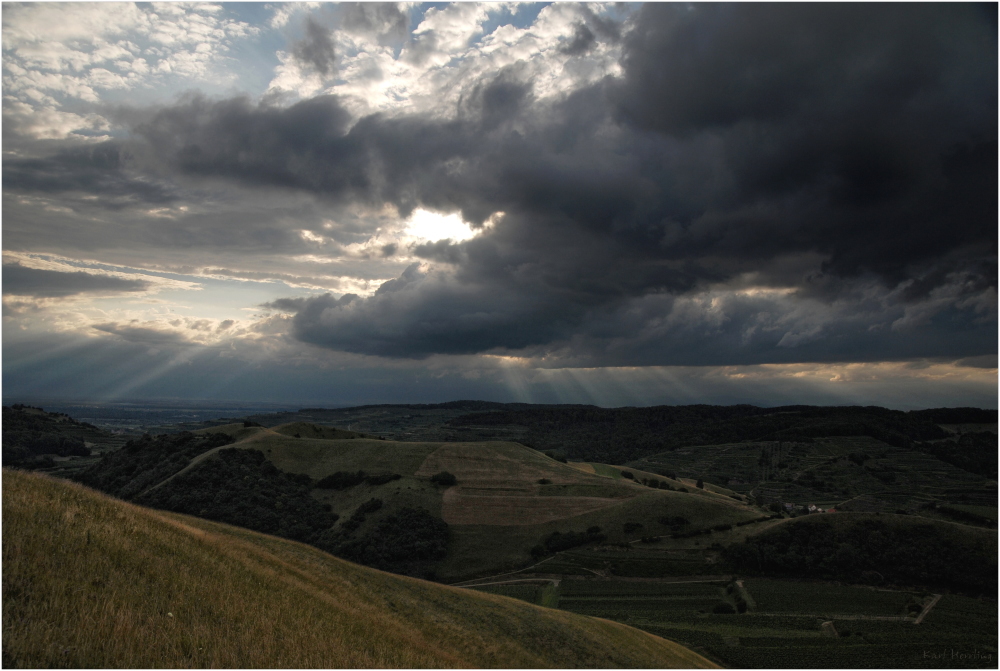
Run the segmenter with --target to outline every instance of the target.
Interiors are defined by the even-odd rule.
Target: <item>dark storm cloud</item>
[[[310,192],[330,203],[394,204],[404,217],[417,207],[456,211],[475,226],[501,211],[506,216],[480,237],[458,245],[435,243],[414,248],[415,254],[449,266],[426,274],[413,268],[370,298],[318,297],[290,305],[299,339],[336,349],[398,357],[561,346],[600,359],[682,363],[689,356],[704,362],[843,360],[888,354],[973,356],[996,346],[997,80],[995,10],[954,4],[872,5],[644,4],[622,35],[624,75],[575,91],[556,103],[536,101],[522,65],[515,64],[468,89],[454,121],[421,115],[371,115],[354,121],[335,97],[323,96],[285,108],[240,98],[216,102],[195,96],[171,107],[129,113],[138,147],[177,174]],[[687,299],[750,281],[791,290],[765,304],[735,298],[691,309],[719,320],[712,328],[670,327]],[[614,31],[587,20],[585,29],[595,39],[615,39]],[[566,48],[583,49],[590,39],[580,28]]]
[[[304,28],[305,34],[303,38],[292,45],[292,54],[300,63],[311,67],[324,76],[328,75],[335,69],[336,61],[335,49],[331,35],[331,30],[323,26],[310,17],[306,17]]]
[[[722,144],[726,171],[731,183],[726,196],[738,203],[767,203],[774,212],[762,228],[784,239],[790,235],[830,256],[830,270],[851,274],[870,269],[894,280],[903,280],[912,264],[930,262],[945,250],[970,245],[995,256],[997,70],[995,29],[983,15],[988,8],[965,5],[794,5],[698,5],[694,9],[672,4],[644,5],[628,38],[623,59],[626,75],[613,89],[620,117],[642,129],[673,137],[713,136]],[[790,199],[803,202],[784,214]]]
[[[399,278],[385,282],[371,298],[363,299],[351,294],[336,298],[329,294],[309,299],[283,299],[270,303],[266,307],[296,313],[293,320],[294,334],[304,342],[344,351],[390,357],[423,358],[436,353],[471,354],[500,347],[516,349],[547,342],[566,335],[567,331],[558,318],[560,314],[569,322],[579,322],[580,307],[570,302],[560,305],[544,294],[534,300],[501,287],[459,284],[440,274],[423,272],[414,263]]]
[[[461,104],[467,114],[479,116],[482,129],[492,131],[503,123],[516,117],[529,100],[532,87],[523,63],[519,63],[502,68],[498,74],[490,80],[476,85]]]
[[[372,190],[364,147],[344,133],[351,117],[333,96],[322,96],[299,103],[289,108],[281,108],[265,104],[254,105],[245,97],[216,101],[194,94],[178,105],[157,110],[148,118],[133,109],[122,112],[123,121],[134,123],[133,132],[155,151],[156,158],[182,174],[210,177],[234,178],[246,183],[328,192],[330,196],[363,197]]]
[[[151,288],[151,283],[146,281],[120,278],[113,276],[83,272],[63,272],[27,267],[16,262],[2,265],[3,293],[7,295],[30,296],[37,298],[56,298],[82,294],[139,292]]]
[[[5,190],[45,194],[59,194],[76,193],[99,197],[99,204],[110,209],[117,209],[135,204],[164,204],[176,201],[178,197],[173,188],[157,179],[135,174],[127,170],[127,162],[123,157],[123,148],[120,142],[109,141],[90,147],[64,149],[48,157],[5,158],[3,162],[3,185]]]

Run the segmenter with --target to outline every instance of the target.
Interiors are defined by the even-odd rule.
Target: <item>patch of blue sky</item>
[[[475,42],[479,42],[482,38],[491,34],[500,26],[511,25],[519,29],[527,28],[535,22],[539,13],[551,3],[517,3],[512,11],[510,3],[502,3],[488,10],[488,19],[482,25],[483,31]]]

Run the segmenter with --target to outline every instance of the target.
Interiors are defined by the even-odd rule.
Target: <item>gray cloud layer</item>
[[[537,100],[525,69],[515,63],[470,89],[451,120],[415,114],[353,119],[336,97],[322,96],[287,107],[240,98],[219,101],[193,96],[167,108],[122,111],[134,134],[136,165],[185,178],[313,193],[330,204],[395,205],[404,216],[417,207],[460,212],[477,226],[499,211],[506,216],[482,236],[458,245],[426,245],[415,252],[440,265],[429,273],[412,268],[370,298],[323,296],[278,306],[295,312],[295,335],[305,342],[353,352],[400,357],[507,350],[556,353],[568,361],[632,363],[725,363],[979,355],[996,350],[997,92],[996,6],[955,5],[698,5],[644,4],[623,34],[623,75],[573,92],[555,104]],[[20,190],[72,188],[85,172],[68,154],[38,163],[5,163],[5,183]],[[577,54],[615,33],[582,23],[565,48]],[[109,160],[89,187],[112,194],[124,182],[123,169]],[[317,32],[301,57],[319,66],[332,61]],[[738,292],[762,287],[784,290],[767,296]]]
[[[141,280],[126,279],[108,275],[83,272],[64,272],[26,267],[16,262],[2,265],[3,293],[8,295],[27,296],[38,298],[55,298],[82,294],[138,292],[150,288],[151,283]]]

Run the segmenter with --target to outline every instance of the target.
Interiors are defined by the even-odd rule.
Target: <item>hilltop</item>
[[[443,580],[454,580],[522,567],[567,547],[598,543],[627,543],[645,536],[753,521],[765,517],[740,496],[720,487],[698,488],[692,483],[633,469],[619,469],[599,464],[565,463],[517,443],[498,441],[470,443],[401,442],[364,437],[352,432],[337,432],[300,423],[267,428],[245,422],[168,436],[135,440],[79,476],[83,483],[119,497],[153,507],[205,517],[303,541],[352,560],[389,570]]]
[[[429,667],[579,667],[702,668],[712,666],[707,660],[675,643],[620,624],[385,573],[348,563],[305,545],[191,517],[133,506],[63,480],[3,469],[3,667],[107,668],[226,667],[232,668]]]
[[[806,441],[819,437],[844,436],[867,436],[897,447],[921,447],[970,433],[997,433],[997,410],[970,408],[947,408],[901,411],[873,406],[795,406],[761,407],[749,405],[718,406],[704,405],[606,408],[586,405],[544,405],[474,401],[456,401],[437,404],[372,405],[333,409],[309,408],[294,412],[255,415],[247,418],[268,427],[297,421],[336,426],[406,441],[456,441],[511,440],[543,451],[553,450],[571,459],[620,464],[684,447],[750,441]],[[957,445],[946,446],[949,450],[937,450],[934,456],[948,461],[953,451],[961,453],[955,459],[966,459]],[[972,468],[997,470],[995,453],[991,461],[971,463]]]
[[[118,448],[127,440],[120,436],[116,436],[89,423],[76,421],[67,414],[48,412],[41,408],[20,404],[3,407],[3,450],[2,459],[4,465],[30,469],[51,468],[79,458]],[[86,459],[77,463],[86,463]]]

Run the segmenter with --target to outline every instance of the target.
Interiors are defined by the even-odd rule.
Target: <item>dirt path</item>
[[[554,559],[557,555],[553,555],[531,566],[518,570],[486,577],[457,582],[458,583],[451,583],[452,586],[468,586],[485,581],[493,580],[500,577],[522,573]]]
[[[483,582],[470,585],[466,584],[453,586],[472,587],[489,586],[515,584],[548,583],[558,588],[563,578],[552,578],[538,577],[536,578],[529,578],[487,582]]]
[[[856,615],[840,615],[834,614],[832,616],[834,620],[859,620],[882,621],[897,621],[914,622],[915,618],[903,616],[878,616]],[[812,618],[831,617],[829,614],[821,615],[814,613],[765,613],[757,612],[754,616],[763,617],[808,617]]]
[[[939,594],[935,594],[931,600],[924,608],[922,612],[918,615],[914,622],[915,625],[921,623],[925,617],[938,602],[943,596]]]
[[[735,584],[740,593],[747,605],[747,611],[757,611],[757,604],[744,585],[742,580],[737,580]]]

